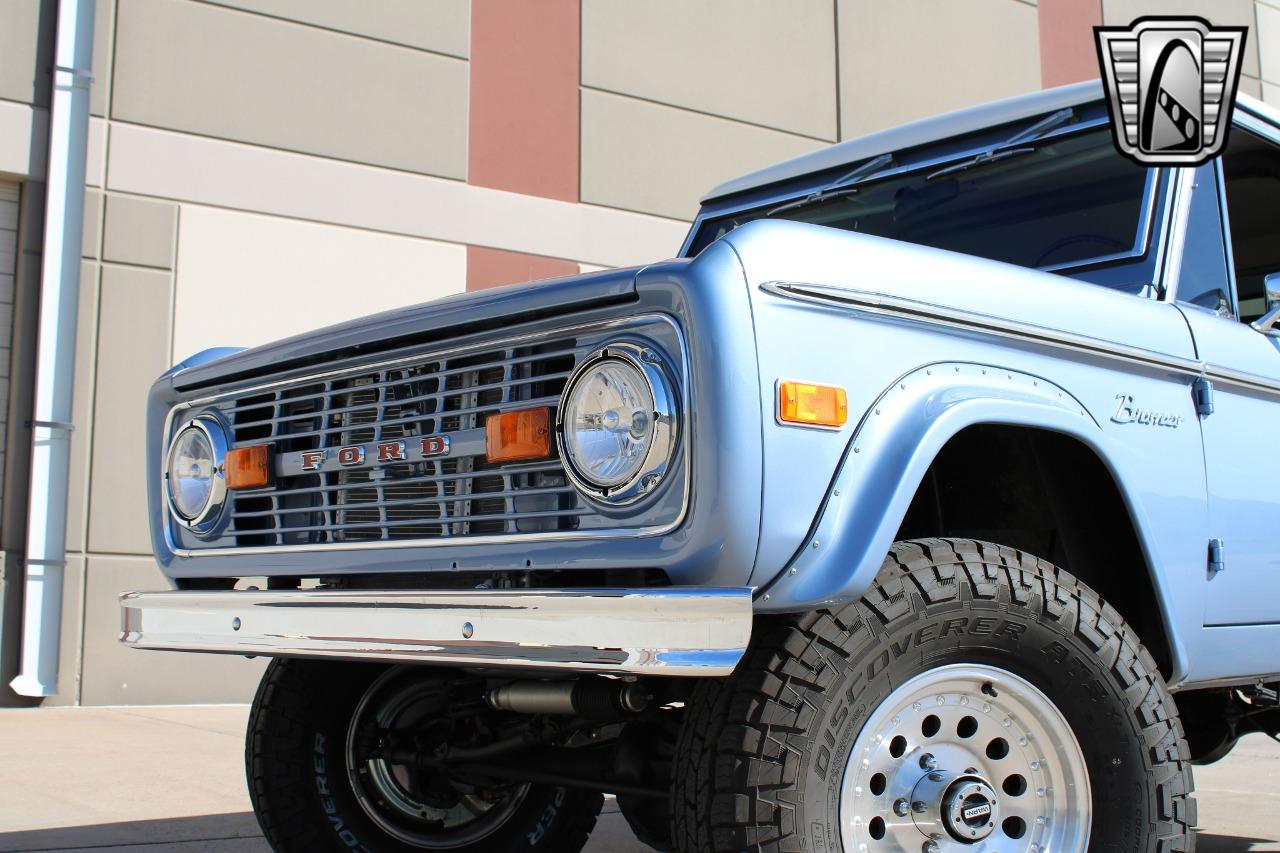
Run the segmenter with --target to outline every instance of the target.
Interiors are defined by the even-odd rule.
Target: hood
[[[244,350],[218,351],[219,358],[191,358],[192,366],[180,366],[173,374],[174,387],[183,390],[325,364],[417,343],[435,343],[545,317],[636,299],[635,279],[640,267],[581,275],[456,294],[436,300],[367,316]]]
[[[1074,339],[1087,348],[1120,349],[1194,360],[1194,345],[1180,312],[1171,304],[1124,293],[1056,274],[890,239],[797,222],[759,220],[745,225],[722,238],[736,249],[757,299],[763,285],[784,285],[874,307],[880,300],[924,316],[959,316],[965,325],[997,331],[1016,327],[1025,334]]]

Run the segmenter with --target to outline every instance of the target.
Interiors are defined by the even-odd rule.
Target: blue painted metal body
[[[672,316],[687,340],[691,402],[683,431],[693,475],[687,510],[680,528],[664,536],[587,541],[281,553],[265,557],[186,558],[168,551],[163,530],[168,522],[156,467],[151,471],[151,521],[160,566],[172,577],[525,568],[662,568],[676,585],[756,586],[758,611],[795,611],[857,598],[867,590],[931,461],[957,432],[977,424],[1015,424],[1072,436],[1094,451],[1115,479],[1139,538],[1149,573],[1172,647],[1171,683],[1221,683],[1280,673],[1280,548],[1273,543],[1280,502],[1276,464],[1267,460],[1265,436],[1280,422],[1280,355],[1275,338],[1176,301],[1187,250],[1229,252],[1222,242],[1187,240],[1188,212],[1196,192],[1217,192],[1213,171],[1162,173],[1145,254],[1154,286],[1128,293],[1049,273],[814,225],[762,220],[740,227],[690,259],[478,294],[362,320],[229,357],[201,356],[177,366],[156,384],[149,404],[149,452],[155,466],[164,458],[164,415],[178,401],[242,386],[269,371],[300,371],[338,357],[358,359],[385,340],[484,339],[499,322],[506,331],[653,312]],[[784,377],[840,385],[848,391],[850,421],[838,431],[782,425],[775,417],[776,380]],[[1100,90],[1087,84],[919,125],[892,138],[895,146],[981,129],[974,115],[1009,121],[1067,104],[1096,111]],[[710,196],[690,238],[707,218],[800,196],[827,181],[786,164]],[[1209,539],[1227,540],[1227,572],[1210,580],[1205,566]],[[845,143],[858,149],[813,163],[822,173],[878,153],[863,143]],[[1244,120],[1279,138],[1275,115],[1246,98]],[[1180,418],[1176,428],[1125,420],[1125,405]],[[1198,414],[1192,386],[1206,378],[1214,383],[1215,414]],[[957,143],[941,159],[965,153]]]

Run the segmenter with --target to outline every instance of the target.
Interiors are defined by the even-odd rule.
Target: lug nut
[[[939,853],[940,849],[939,845],[935,841],[930,840],[924,842],[922,846],[922,853]]]
[[[931,753],[925,753],[920,756],[919,762],[922,769],[927,770],[934,770],[937,766],[937,760]]]
[[[928,807],[924,801],[920,800],[916,800],[911,803],[911,809],[917,813],[924,813]]]
[[[910,810],[910,803],[904,798],[899,798],[894,802],[893,809],[895,814],[900,817],[904,817],[907,816]]]

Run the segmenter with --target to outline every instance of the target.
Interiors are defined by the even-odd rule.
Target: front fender
[[[780,574],[760,591],[756,609],[769,612],[801,611],[858,600],[870,587],[925,474],[942,447],[961,430],[983,423],[1031,427],[1072,435],[1095,451],[1118,483],[1150,569],[1153,551],[1147,532],[1152,529],[1142,509],[1125,490],[1124,464],[1111,452],[1105,434],[1086,408],[1066,390],[1040,377],[1000,367],[969,363],[936,363],[911,371],[884,391],[859,422],[809,536]],[[1174,671],[1181,672],[1185,658],[1178,633],[1168,621],[1173,608],[1161,579],[1154,572],[1152,579],[1168,634],[1173,640]]]

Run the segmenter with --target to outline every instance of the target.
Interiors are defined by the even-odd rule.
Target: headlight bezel
[[[226,430],[216,416],[206,412],[198,414],[181,423],[173,432],[166,451],[163,478],[164,491],[171,518],[180,526],[198,535],[206,535],[215,530],[221,520],[227,501],[227,491],[225,477],[225,461],[229,446]],[[212,465],[209,495],[203,508],[193,516],[189,516],[181,511],[177,505],[172,478],[174,456],[180,441],[190,430],[198,430],[209,443],[212,455]]]
[[[664,359],[654,347],[635,341],[612,341],[597,349],[579,363],[565,385],[556,414],[556,435],[557,449],[567,477],[577,490],[586,497],[605,506],[614,507],[632,504],[653,493],[665,478],[672,466],[678,445],[680,416],[675,383]],[[568,446],[564,419],[572,395],[586,376],[596,367],[605,361],[620,361],[635,369],[646,383],[653,405],[649,447],[642,463],[633,475],[623,483],[611,486],[599,486],[576,470]]]

